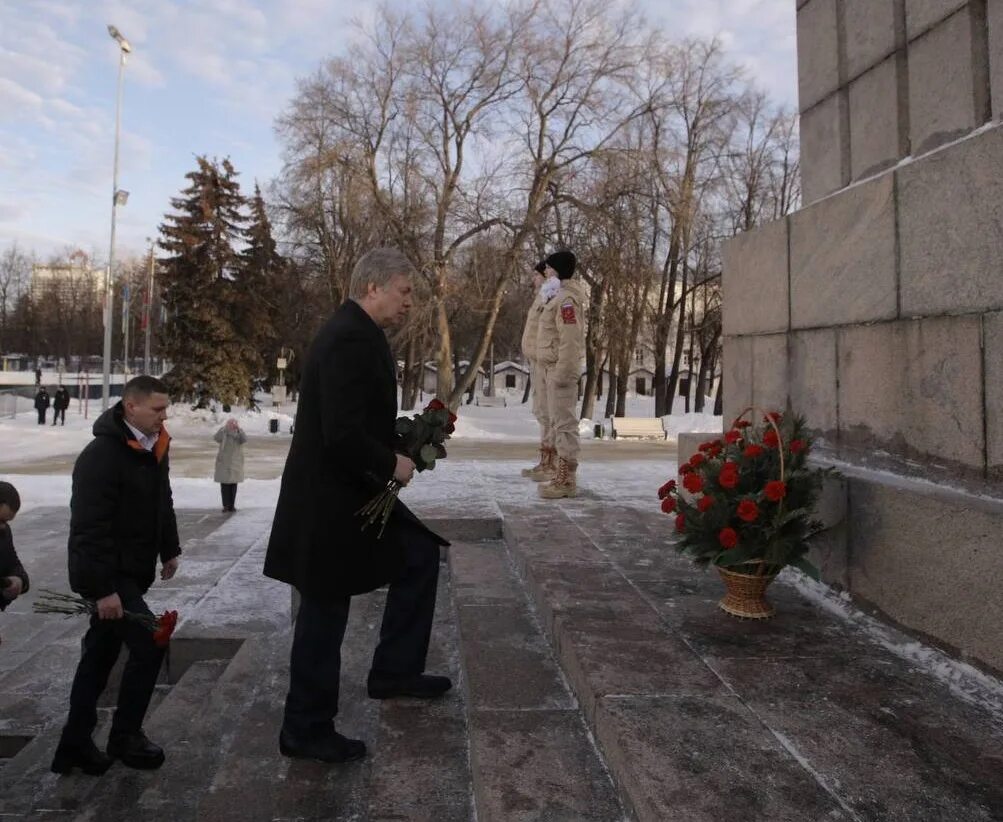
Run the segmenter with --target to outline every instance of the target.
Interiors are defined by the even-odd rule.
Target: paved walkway
[[[101,779],[47,773],[84,624],[30,613],[31,594],[0,616],[0,757],[0,819],[149,820],[568,820],[884,820],[956,822],[1003,819],[1003,710],[992,687],[963,699],[937,679],[778,581],[770,591],[779,615],[766,623],[734,620],[715,607],[721,584],[673,554],[667,516],[594,499],[545,503],[478,498],[426,501],[423,511],[455,539],[443,569],[429,668],[452,676],[458,687],[433,705],[411,700],[374,702],[364,695],[365,674],[378,630],[383,592],[355,599],[345,649],[341,730],[366,739],[372,754],[362,762],[337,768],[286,759],[277,752],[276,737],[287,674],[289,591],[259,576],[270,510],[245,509],[230,517],[207,511],[180,512],[186,554],[178,578],[150,592],[155,608],[177,607],[183,618],[146,730],[168,749],[168,763],[157,773],[134,772],[117,765]],[[65,509],[34,509],[15,522],[15,533],[38,587],[65,588]]]

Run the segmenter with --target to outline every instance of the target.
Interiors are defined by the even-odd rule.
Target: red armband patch
[[[574,305],[572,301],[569,301],[561,305],[560,309],[561,311],[561,317],[564,324],[576,324],[577,322]]]

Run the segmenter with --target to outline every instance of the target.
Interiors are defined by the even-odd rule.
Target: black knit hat
[[[564,280],[571,278],[574,273],[576,265],[576,257],[571,251],[563,250],[549,255],[536,266],[536,270],[542,273],[545,266],[548,266],[555,271],[559,279]]]

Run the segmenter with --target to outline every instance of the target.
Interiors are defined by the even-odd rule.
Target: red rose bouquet
[[[454,433],[457,417],[439,399],[433,399],[423,411],[410,417],[401,417],[397,419],[395,432],[397,436],[396,452],[409,457],[415,464],[416,471],[420,472],[434,469],[437,460],[446,458],[447,454],[443,443]],[[378,540],[382,535],[402,486],[395,479],[391,479],[379,494],[355,513],[364,518],[362,529],[379,523]]]
[[[77,596],[44,589],[40,589],[41,596],[33,603],[33,611],[37,613],[54,613],[68,616],[84,614],[93,616],[97,611],[96,603],[92,600]],[[152,632],[154,642],[158,647],[167,648],[178,621],[178,611],[165,611],[161,616],[124,610],[123,618],[135,621]]]
[[[786,565],[793,565],[817,579],[818,571],[804,558],[809,546],[807,540],[821,529],[821,523],[811,518],[825,476],[835,469],[810,468],[806,463],[813,442],[801,417],[773,412],[766,414],[758,426],[743,419],[746,410],[723,436],[700,444],[698,453],[679,468],[681,491],[673,479],[657,490],[663,512],[675,514],[675,530],[681,535],[675,547],[698,564],[726,567],[756,563],[758,575],[774,575]]]

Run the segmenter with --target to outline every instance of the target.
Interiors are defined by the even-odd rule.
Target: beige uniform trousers
[[[550,426],[552,433],[552,441],[559,457],[569,461],[577,462],[580,449],[579,434],[577,383],[573,382],[560,386],[551,378],[556,370],[555,366],[545,367],[540,365],[540,371],[546,370],[544,380],[547,390],[547,401]]]
[[[545,368],[531,360],[529,362],[532,397],[532,412],[539,424],[541,447],[548,448],[554,447],[554,434],[549,415],[549,403],[545,378]]]

